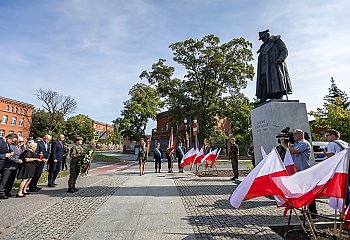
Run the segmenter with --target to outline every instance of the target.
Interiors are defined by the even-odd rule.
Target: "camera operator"
[[[285,150],[289,149],[296,167],[297,171],[301,171],[311,167],[310,160],[309,162],[311,151],[311,146],[309,142],[305,140],[303,130],[299,129],[295,129],[294,131],[293,129],[293,137],[295,142],[292,146],[290,143],[286,143],[283,138],[280,138],[281,145],[282,145]],[[311,203],[310,202],[309,209],[310,213],[312,213],[317,214],[316,205],[315,201]],[[311,216],[312,218],[316,218],[316,216],[312,215]]]

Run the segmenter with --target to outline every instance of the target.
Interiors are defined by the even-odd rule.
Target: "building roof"
[[[100,124],[105,126],[106,126],[106,125],[110,127],[113,127],[113,125],[107,124],[99,121],[93,120],[91,121],[94,123]]]
[[[22,102],[17,100],[12,100],[14,99],[7,98],[0,96],[0,99],[7,100],[5,101],[10,101],[15,103],[25,105],[29,107],[33,107],[34,109],[34,105],[32,104]]]

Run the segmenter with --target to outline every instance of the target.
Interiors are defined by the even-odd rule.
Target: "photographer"
[[[311,146],[309,142],[305,140],[303,130],[299,129],[294,129],[292,134],[295,142],[292,146],[289,142],[288,145],[284,140],[284,138],[280,138],[280,139],[281,144],[286,151],[288,148],[291,154],[295,165],[298,172],[306,169],[310,167],[311,167],[310,160],[309,162],[311,151]],[[309,209],[310,213],[312,213],[317,214],[316,205],[315,201],[311,203],[310,202]],[[315,215],[311,215],[312,219],[317,217]]]

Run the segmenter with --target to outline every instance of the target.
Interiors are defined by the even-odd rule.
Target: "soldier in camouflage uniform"
[[[239,177],[238,168],[238,162],[239,148],[235,141],[235,138],[231,138],[230,143],[229,159],[231,162],[234,176],[230,179],[234,181]]]
[[[71,160],[70,165],[70,176],[68,182],[68,191],[66,192],[73,193],[79,191],[75,186],[77,178],[78,178],[80,170],[79,161],[81,160],[83,149],[81,145],[82,145],[83,138],[81,137],[77,137],[75,140],[75,145],[71,148],[70,153]]]

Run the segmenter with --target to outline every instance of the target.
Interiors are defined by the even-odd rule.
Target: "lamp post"
[[[195,146],[197,150],[198,148],[198,144],[197,137],[198,129],[197,120],[196,117],[193,121],[194,125],[193,126],[193,133],[195,136]]]
[[[186,142],[185,146],[187,150],[190,146],[191,140],[191,133],[190,131],[189,138],[189,143],[187,140],[187,135],[186,137],[187,133],[187,125],[188,121],[186,118],[184,119],[185,129]]]

